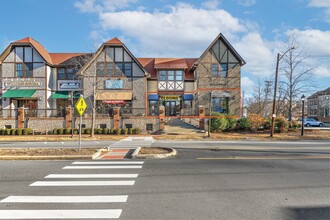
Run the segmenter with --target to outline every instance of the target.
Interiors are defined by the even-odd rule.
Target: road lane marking
[[[0,201],[0,203],[113,203],[126,202],[128,197],[128,195],[123,195],[125,196],[10,196]]]
[[[141,166],[67,166],[63,167],[63,169],[140,169],[143,167]]]
[[[330,155],[311,155],[309,156],[277,156],[279,157],[271,156],[258,156],[260,157],[252,156],[246,156],[240,157],[242,156],[232,157],[214,158],[197,158],[195,159],[202,160],[276,160],[295,159],[330,159]]]
[[[71,164],[91,164],[89,165],[94,164],[94,165],[97,164],[114,164],[112,165],[119,164],[142,164],[145,162],[141,161],[137,161],[133,162],[129,161],[125,162],[126,161],[101,161],[99,162],[74,162]]]
[[[29,185],[32,186],[119,186],[130,185],[134,185],[135,181],[37,181]]]
[[[46,178],[137,178],[138,176],[138,174],[50,174],[45,177]]]
[[[122,210],[120,209],[88,209],[86,210],[0,210],[0,218],[3,219],[104,219],[119,218],[121,214]]]

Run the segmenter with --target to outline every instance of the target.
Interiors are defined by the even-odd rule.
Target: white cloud
[[[243,92],[244,90],[246,94],[252,94],[253,92],[254,87],[255,85],[254,81],[253,81],[248,77],[242,77],[241,80],[241,85]]]
[[[244,67],[244,71],[245,70],[256,76],[261,77],[266,77],[272,74],[273,72],[272,66],[275,59],[272,52],[271,47],[267,42],[263,40],[260,34],[256,32],[253,33],[249,33],[235,43],[234,42],[235,47],[247,63]]]
[[[324,10],[323,12],[324,16],[324,20],[329,23],[330,23],[330,1],[328,0],[310,0],[310,3],[309,1],[308,6],[313,7],[319,8],[323,8]]]
[[[255,4],[256,4],[256,0],[237,0],[237,2],[241,5],[246,6],[244,7],[249,7]]]
[[[207,1],[202,3],[202,7],[208,9],[217,9],[219,7],[220,3],[220,1],[218,0],[209,0],[211,1]]]
[[[115,11],[119,9],[123,9],[128,7],[131,3],[134,3],[138,1],[139,0],[83,0],[75,2],[74,6],[78,8],[81,12],[86,12],[90,13],[95,12],[111,12]]]
[[[302,30],[294,29],[286,32],[286,36],[295,35],[304,48],[309,56],[330,56],[330,31],[321,31],[316,29]]]
[[[203,52],[200,47],[202,45],[205,49],[220,32],[224,33],[228,38],[236,33],[246,31],[245,26],[236,18],[226,11],[221,9],[209,10],[202,8],[194,8],[191,4],[179,3],[174,6],[171,6],[169,12],[163,12],[155,11],[151,13],[142,11],[124,11],[100,13],[99,16],[100,24],[104,31],[119,30],[127,36],[138,40],[140,44],[140,50],[144,52],[144,56],[156,55],[171,56],[177,54],[181,49],[181,55],[190,57],[193,56],[198,56]]]
[[[326,7],[330,8],[330,1],[328,0],[310,0],[310,1],[308,5],[312,7]]]
[[[315,76],[320,77],[330,77],[330,67],[329,65],[327,66],[320,66],[315,69],[313,73],[314,73]]]

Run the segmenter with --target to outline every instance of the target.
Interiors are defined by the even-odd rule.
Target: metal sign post
[[[75,108],[79,114],[80,115],[79,132],[79,152],[81,149],[81,135],[82,131],[81,133],[82,127],[82,116],[87,106],[87,105],[83,97],[81,96],[77,102],[75,106]]]

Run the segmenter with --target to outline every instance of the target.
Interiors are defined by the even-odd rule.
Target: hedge
[[[0,135],[12,135],[14,136],[19,135],[17,136],[26,135],[32,135],[33,131],[31,128],[23,128],[25,129],[18,128],[20,129],[14,128],[16,129],[0,129]]]

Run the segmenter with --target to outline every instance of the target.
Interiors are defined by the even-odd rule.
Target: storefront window
[[[159,110],[159,105],[157,100],[153,101],[149,101],[149,115],[154,116],[158,115],[159,113],[158,114]]]
[[[221,113],[228,114],[228,104],[229,98],[227,97],[212,97],[212,111],[215,112]]]
[[[107,100],[102,100],[104,101],[98,100],[97,103],[97,113],[99,114],[108,115],[112,117],[113,115],[113,109],[116,107],[120,107],[121,114],[132,114],[132,101],[121,101],[113,100],[115,101]]]

